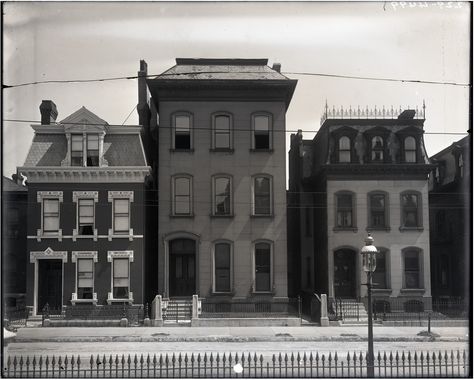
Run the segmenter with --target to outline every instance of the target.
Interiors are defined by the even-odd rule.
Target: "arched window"
[[[421,251],[417,248],[407,248],[402,251],[404,276],[403,281],[403,287],[407,289],[418,289],[423,288],[422,273],[422,256]]]
[[[387,250],[379,247],[378,249],[379,251],[376,255],[376,268],[374,272],[372,277],[374,285],[374,288],[379,289],[385,289],[390,288],[388,276],[389,270],[389,255]]]
[[[336,210],[335,227],[338,229],[350,229],[356,227],[355,216],[355,207],[354,200],[355,202],[355,197],[354,193],[347,191],[341,191],[335,194]]]
[[[258,175],[253,178],[253,215],[262,215],[272,215],[272,180],[271,176],[265,175]]]
[[[191,114],[184,112],[179,112],[172,115],[172,128],[173,132],[172,149],[179,150],[192,150],[192,118]]]
[[[413,136],[409,136],[405,138],[404,142],[404,146],[405,162],[413,163],[417,163],[416,154],[416,141],[414,137]]]
[[[218,241],[214,243],[214,262],[213,260],[214,268],[214,292],[218,293],[225,292],[231,292],[232,288],[232,246],[230,242],[224,241]]]
[[[401,228],[417,228],[422,227],[422,219],[421,198],[421,194],[418,192],[412,191],[408,191],[401,194],[401,213],[402,211],[401,220]]]
[[[213,124],[213,131],[212,148],[218,150],[228,150],[232,149],[232,122],[231,115],[226,113],[220,113],[218,114],[214,114],[212,118]]]
[[[232,177],[229,175],[216,175],[212,177],[213,204],[212,215],[217,216],[228,216],[232,215]]]
[[[372,138],[371,143],[371,160],[374,161],[383,161],[384,159],[384,143],[383,138],[379,136],[376,136]]]
[[[172,177],[172,214],[176,216],[183,216],[192,215],[192,177],[188,175],[177,175]]]
[[[343,136],[339,138],[338,145],[338,154],[339,162],[351,162],[351,143],[350,138],[346,136]]]
[[[272,149],[272,119],[271,115],[264,113],[258,113],[253,115],[252,116],[252,128],[253,130],[252,147],[255,150],[268,150]]]
[[[389,227],[388,208],[389,210],[388,199],[388,194],[384,192],[380,191],[369,192],[368,197],[369,212],[368,219],[368,227],[371,229],[385,229]]]

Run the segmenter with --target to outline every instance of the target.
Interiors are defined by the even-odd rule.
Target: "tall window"
[[[404,193],[401,195],[402,211],[402,227],[422,227],[421,210],[421,197],[419,193],[413,193]]]
[[[350,138],[346,136],[343,136],[339,138],[338,145],[338,154],[339,162],[351,162],[351,145]]]
[[[216,115],[213,117],[214,127],[214,144],[213,148],[218,149],[231,149],[231,117],[228,115]]]
[[[191,150],[191,119],[190,115],[174,115],[174,149]]]
[[[254,179],[253,189],[254,201],[254,215],[271,215],[272,211],[271,202],[271,178],[266,176],[255,176]]]
[[[79,207],[78,218],[79,226],[78,231],[79,235],[94,235],[94,199],[78,199],[78,206]]]
[[[55,233],[59,232],[59,199],[43,199],[43,232],[48,233]]]
[[[221,242],[215,244],[214,248],[215,286],[215,292],[231,292],[231,245],[228,243]]]
[[[91,258],[77,258],[77,297],[79,299],[92,299],[94,290],[94,260]]]
[[[118,299],[127,299],[129,296],[129,287],[130,283],[129,272],[129,258],[113,258],[113,298]]]
[[[98,134],[87,134],[87,166],[99,166],[99,138]]]
[[[261,149],[265,150],[267,149],[271,149],[271,119],[269,115],[253,115],[254,144],[254,149],[258,150]]]
[[[404,268],[404,287],[408,289],[416,289],[421,288],[420,273],[420,253],[418,250],[410,249],[403,252]]]
[[[384,157],[384,145],[383,138],[379,136],[376,136],[372,138],[371,145],[371,160],[376,162],[383,161]]]
[[[336,227],[343,228],[355,227],[354,219],[353,210],[353,193],[341,193],[336,195]]]
[[[409,136],[404,139],[404,146],[405,162],[414,163],[418,162],[417,161],[416,156],[416,141],[414,137],[410,136]]]
[[[81,134],[72,134],[71,137],[71,166],[83,166],[83,135]]]
[[[369,227],[375,229],[380,228],[384,228],[388,227],[388,211],[387,198],[386,194],[382,193],[370,193],[369,196]]]
[[[272,290],[271,285],[271,244],[264,242],[255,243],[255,292],[268,292]]]
[[[114,198],[113,201],[113,230],[114,234],[128,234],[130,230],[130,199],[122,199]]]
[[[173,178],[173,215],[192,215],[192,183],[190,177],[179,176]]]
[[[217,176],[213,178],[213,190],[214,194],[213,205],[213,215],[232,215],[232,206],[231,191],[232,187],[231,182],[231,178],[227,176]]]
[[[376,256],[376,268],[374,272],[372,277],[374,285],[374,288],[379,289],[384,289],[389,288],[387,274],[388,254],[386,250],[378,248],[380,249]]]

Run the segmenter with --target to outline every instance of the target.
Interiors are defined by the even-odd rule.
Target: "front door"
[[[60,311],[62,307],[62,268],[63,264],[62,260],[52,259],[42,259],[38,261],[38,305],[37,314],[42,314],[43,307],[48,303],[50,311]]]
[[[170,297],[182,297],[191,296],[196,293],[196,274],[195,251],[195,241],[190,239],[176,239],[171,241],[170,242],[170,266],[169,270],[170,286]]]
[[[347,249],[343,249],[335,252],[334,255],[334,290],[336,298],[355,298],[356,294],[355,263],[355,259],[356,255],[354,251]]]

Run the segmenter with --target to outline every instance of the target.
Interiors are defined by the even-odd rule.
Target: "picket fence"
[[[232,353],[162,354],[108,355],[84,357],[78,356],[24,356],[8,356],[3,367],[3,377],[12,378],[215,378],[243,377],[248,378],[303,378],[307,377],[326,378],[362,378],[367,376],[367,355],[362,353],[348,353],[342,357],[336,353],[320,354],[315,352],[303,353],[298,352],[268,355],[245,353]],[[469,377],[471,373],[468,355],[463,351],[449,352],[394,352],[380,352],[375,356],[374,365],[375,377],[387,378],[440,377]]]

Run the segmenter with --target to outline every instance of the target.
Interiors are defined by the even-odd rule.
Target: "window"
[[[254,197],[253,202],[254,209],[253,211],[253,215],[271,215],[272,211],[271,188],[271,178],[267,176],[255,176],[253,182],[253,193]]]
[[[174,124],[174,149],[179,150],[189,150],[192,148],[191,137],[191,115],[186,115],[178,114],[173,116]]]
[[[113,299],[129,299],[129,258],[113,258]]]
[[[389,227],[388,216],[388,196],[384,193],[375,193],[369,193],[369,223],[368,227],[372,229],[384,229]]]
[[[81,134],[72,134],[71,137],[71,166],[82,166],[84,165],[83,160],[83,135]]]
[[[172,211],[172,215],[179,215],[188,216],[192,214],[192,181],[191,177],[185,176],[177,176],[172,179],[173,190]]]
[[[130,199],[123,199],[117,198],[113,200],[113,230],[114,234],[128,234],[130,229]]]
[[[420,253],[418,250],[410,249],[403,252],[404,268],[404,287],[407,289],[417,289],[421,288],[420,273],[421,275],[420,266]]]
[[[255,251],[254,255],[255,265],[255,286],[254,290],[257,292],[270,292],[272,289],[271,283],[272,279],[271,260],[271,244],[266,242],[259,242],[254,244]]]
[[[388,255],[387,250],[378,248],[380,249],[376,256],[376,268],[373,274],[373,285],[375,289],[385,289],[389,288],[388,283],[387,273]]]
[[[416,141],[414,137],[410,136],[409,136],[404,139],[404,146],[405,162],[411,163],[415,163],[417,162],[416,155]]]
[[[78,258],[76,267],[77,269],[77,299],[93,299],[94,287],[94,262],[93,258]]]
[[[253,139],[253,148],[256,150],[267,150],[271,149],[271,117],[268,115],[252,115],[253,123],[253,130],[254,134]]]
[[[401,195],[402,211],[402,227],[411,228],[422,227],[421,210],[421,197],[419,193],[404,193]]]
[[[384,159],[384,143],[383,138],[379,136],[376,136],[372,138],[371,143],[371,160],[377,162],[382,162]]]
[[[59,199],[43,199],[43,232],[48,233],[57,233],[59,230]]]
[[[232,198],[231,200],[232,186],[231,177],[225,176],[217,176],[213,178],[213,192],[214,196],[213,201],[213,215],[220,216],[232,215]]]
[[[94,235],[94,199],[79,199],[78,202],[79,211],[78,216],[79,219],[78,232],[79,235]]]
[[[339,138],[338,145],[338,153],[339,162],[344,163],[351,162],[351,143],[350,138],[346,136],[343,136]]]
[[[230,115],[213,115],[213,149],[224,149],[226,150],[231,149],[232,140],[231,142],[231,119]]]
[[[99,166],[99,138],[98,134],[87,134],[87,166]]]
[[[214,290],[216,292],[231,292],[231,244],[226,242],[219,242],[214,245],[214,266],[215,270],[214,277],[215,275]]]
[[[348,228],[355,227],[355,224],[353,212],[353,199],[354,195],[351,193],[340,193],[336,195],[336,227],[341,228]]]

